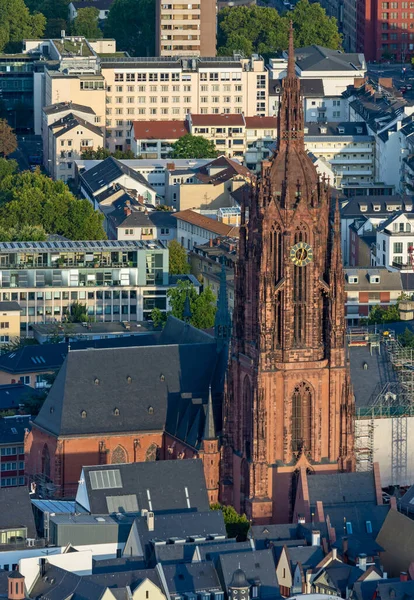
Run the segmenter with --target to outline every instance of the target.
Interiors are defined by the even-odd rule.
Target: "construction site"
[[[347,339],[351,362],[351,373],[356,375],[354,387],[358,388],[358,381],[361,381],[362,394],[356,395],[355,445],[357,471],[367,471],[372,469],[374,461],[379,463],[382,483],[383,487],[411,485],[414,480],[414,348],[404,347],[398,340],[395,331],[385,329],[379,332],[366,328],[350,328],[347,333]]]

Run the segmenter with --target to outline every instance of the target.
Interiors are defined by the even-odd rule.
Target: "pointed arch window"
[[[41,460],[42,464],[42,474],[48,478],[50,478],[50,455],[48,447],[47,443],[46,445],[45,443],[42,452],[42,456]]]
[[[311,450],[311,435],[312,413],[312,400],[313,396],[311,387],[307,382],[302,382],[294,388],[292,399],[292,451],[301,451],[302,449]]]
[[[112,453],[111,462],[113,464],[124,464],[128,462],[127,452],[126,451],[122,446],[118,445],[114,450]]]
[[[271,259],[271,266],[274,278],[275,285],[282,277],[283,255],[283,236],[279,225],[276,225],[271,228],[270,235],[269,244]]]

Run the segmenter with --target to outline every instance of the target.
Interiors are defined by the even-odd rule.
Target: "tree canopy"
[[[190,134],[186,134],[171,145],[172,150],[170,154],[170,158],[196,158],[200,159],[205,158],[216,158],[218,154],[215,148],[214,142],[203,137]]]
[[[237,541],[245,541],[250,527],[250,523],[245,514],[239,515],[234,507],[219,504],[218,502],[209,506],[213,510],[218,510],[222,511],[228,537],[231,538],[237,538]]]
[[[13,153],[17,148],[17,140],[13,130],[9,125],[6,120],[0,118],[0,156],[7,156]]]
[[[45,38],[60,38],[61,32],[63,30],[68,31],[68,7],[71,0],[24,0],[30,11],[41,13],[46,19],[46,26],[44,34]]]
[[[89,319],[87,315],[87,308],[86,304],[80,303],[76,301],[69,306],[67,311],[65,314],[67,323],[80,323],[87,322]]]
[[[379,305],[373,306],[369,314],[368,319],[368,324],[372,325],[373,324],[389,323],[393,322],[400,321],[400,314],[398,305],[398,301],[397,304],[391,305],[387,307],[383,307]]]
[[[19,173],[11,172],[4,165],[5,159],[0,159],[0,228],[7,231],[14,230],[25,232],[27,227],[43,227],[45,234],[59,234],[74,240],[91,240],[102,239],[106,238],[103,226],[103,216],[99,211],[95,211],[89,201],[85,199],[77,199],[69,190],[66,184],[61,181],[54,181],[37,171]]]
[[[81,155],[82,160],[103,160],[111,156],[117,159],[134,159],[135,157],[134,153],[130,150],[123,151],[119,150],[112,152],[109,149],[101,147],[99,147],[95,150],[85,150]]]
[[[295,47],[301,47],[316,44],[335,49],[341,48],[341,36],[338,31],[337,22],[334,17],[329,17],[319,3],[311,3],[307,0],[299,0],[294,9],[286,16],[280,16],[276,9],[271,7],[253,6],[226,7],[219,12],[218,19],[218,55],[230,55],[236,52],[248,56],[253,52],[265,55],[287,50],[289,23],[292,19],[295,32]]]
[[[77,15],[73,22],[72,30],[75,35],[83,36],[87,39],[93,39],[102,38],[102,30],[98,27],[99,10],[95,7],[87,7],[77,9]]]
[[[153,56],[155,53],[155,0],[115,0],[111,7],[105,23],[104,30],[105,37],[111,37],[115,38],[117,45],[117,49],[127,51],[132,56]]]
[[[176,240],[172,240],[169,244],[169,275],[177,275],[189,273],[190,269],[190,266],[187,259],[187,252],[180,243]]]
[[[216,298],[211,289],[207,286],[199,295],[194,285],[188,281],[179,281],[176,287],[168,290],[167,295],[171,309],[168,313],[163,313],[157,308],[153,309],[151,315],[155,328],[164,324],[169,314],[184,321],[184,312],[187,295],[189,299],[191,316],[190,323],[195,327],[201,329],[207,329],[214,326],[214,319],[217,308],[216,305]]]
[[[13,52],[17,52],[21,51],[21,45],[23,40],[27,38],[42,38],[45,30],[46,22],[44,15],[38,12],[31,14],[23,0],[0,0],[0,51]]]

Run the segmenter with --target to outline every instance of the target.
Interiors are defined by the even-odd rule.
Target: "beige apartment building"
[[[17,302],[7,301],[0,302],[0,346],[20,339],[20,323],[21,307]]]
[[[216,0],[196,0],[196,3],[183,3],[183,0],[156,0],[156,51],[158,56],[204,56],[211,57],[216,55]]]
[[[45,107],[64,102],[90,107],[94,113],[93,124],[104,128],[106,145],[110,150],[130,148],[129,133],[133,120],[184,120],[187,114],[243,114],[247,116],[266,115],[268,107],[268,72],[261,57],[257,55],[247,58],[232,57],[152,58],[128,57],[116,52],[115,40],[101,40],[90,42],[82,38],[66,37],[59,40],[29,40],[25,42],[26,53],[38,53],[42,58],[43,68],[34,74],[34,97],[35,133],[44,135],[42,114]]]

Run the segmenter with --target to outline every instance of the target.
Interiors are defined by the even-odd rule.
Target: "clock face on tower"
[[[290,258],[295,265],[301,267],[305,266],[310,263],[313,259],[313,251],[311,246],[305,242],[299,242],[292,247],[290,251]]]

